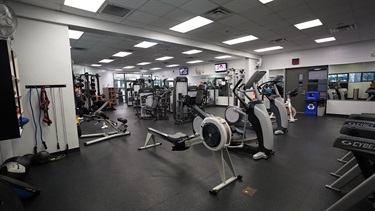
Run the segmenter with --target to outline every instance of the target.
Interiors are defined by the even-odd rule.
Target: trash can
[[[318,103],[317,112],[317,116],[323,116],[325,115],[326,107],[326,100],[324,99],[319,99],[317,105]]]
[[[305,103],[305,113],[306,115],[317,116],[318,105],[318,101],[320,96],[319,92],[313,91],[308,91],[310,92],[306,92]]]
[[[359,94],[359,88],[354,88],[353,91],[353,100],[358,100]]]

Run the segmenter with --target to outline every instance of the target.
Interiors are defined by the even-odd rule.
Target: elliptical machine
[[[286,133],[287,132],[288,124],[288,117],[283,98],[281,97],[276,85],[277,82],[281,81],[281,75],[277,75],[272,81],[269,81],[265,82],[258,86],[258,91],[260,92],[269,100],[270,104],[270,108],[271,112],[275,115],[276,119],[276,123],[277,125],[275,129],[274,130],[274,134],[277,135],[281,135]],[[271,92],[265,92],[266,89],[271,90]]]

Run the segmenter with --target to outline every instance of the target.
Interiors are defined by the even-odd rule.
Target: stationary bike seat
[[[127,119],[123,118],[117,118],[117,121],[122,122],[120,123],[126,124],[127,123]]]

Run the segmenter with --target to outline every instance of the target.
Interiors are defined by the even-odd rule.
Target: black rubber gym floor
[[[209,194],[209,190],[221,182],[212,154],[204,145],[196,145],[185,151],[171,151],[172,144],[162,141],[161,146],[140,151],[136,149],[144,144],[148,126],[168,133],[183,132],[190,135],[192,131],[191,122],[175,126],[172,113],[169,120],[141,120],[136,117],[134,109],[123,104],[116,106],[117,110],[105,112],[113,119],[120,117],[127,118],[131,135],[113,139],[87,146],[82,144],[89,139],[80,139],[80,151],[70,153],[62,160],[32,167],[25,181],[41,189],[41,194],[24,203],[25,210],[84,211],[107,210],[111,211],[172,210],[205,210],[306,211],[315,211],[324,210],[350,190],[363,179],[359,177],[340,192],[335,192],[324,187],[336,179],[329,174],[343,165],[336,160],[347,152],[332,147],[333,142],[339,134],[339,130],[346,117],[336,116],[313,117],[297,114],[298,121],[290,125],[287,135],[275,136],[275,155],[266,160],[252,160],[252,154],[243,149],[229,149],[237,173],[243,176],[242,182],[237,181],[224,188],[216,195]],[[82,125],[83,134],[97,132],[101,125],[92,122]],[[350,210],[373,210],[372,204],[365,199]],[[224,116],[224,107],[206,108],[207,113]]]

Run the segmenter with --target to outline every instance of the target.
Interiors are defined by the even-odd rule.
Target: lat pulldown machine
[[[210,150],[213,152],[215,162],[218,168],[222,183],[211,189],[209,192],[216,195],[218,191],[236,180],[240,180],[242,176],[236,174],[234,167],[227,148],[230,142],[232,133],[230,128],[226,121],[220,117],[211,116],[200,109],[198,106],[194,105],[192,108],[193,112],[195,113],[203,119],[199,133],[189,136],[186,134],[179,132],[172,134],[167,134],[152,128],[148,128],[148,131],[144,146],[137,149],[140,150],[145,149],[161,145],[161,143],[155,143],[155,137],[157,137],[167,141],[173,144],[172,151],[178,151],[187,150],[191,146],[202,143]],[[225,163],[229,168],[233,176],[227,179],[225,173]],[[151,139],[154,143],[149,144]]]

